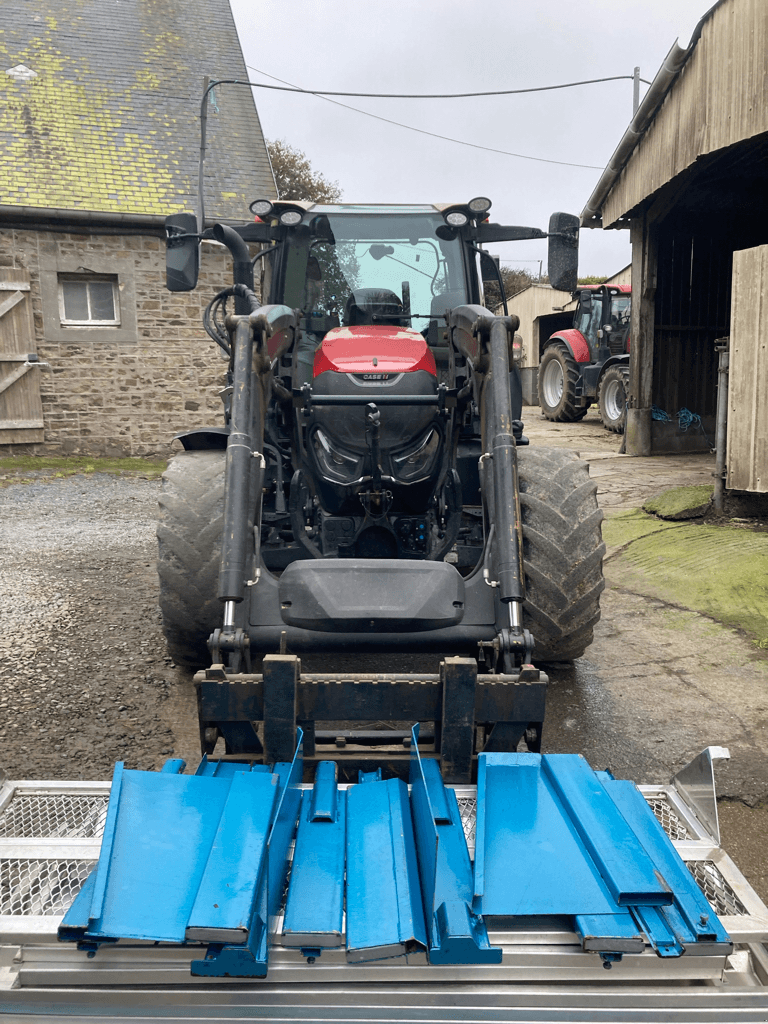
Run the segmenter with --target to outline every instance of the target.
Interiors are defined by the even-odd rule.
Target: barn
[[[688,46],[672,48],[581,214],[582,226],[631,231],[633,288],[631,374],[626,444],[628,454],[647,455],[712,449],[718,432],[722,443],[727,409],[727,457],[723,448],[727,488],[750,491],[768,491],[768,358],[761,312],[768,303],[768,82],[768,7],[763,0],[719,0],[701,19]],[[722,359],[723,368],[721,429],[717,431],[718,365]]]

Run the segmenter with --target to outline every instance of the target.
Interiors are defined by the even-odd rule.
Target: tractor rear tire
[[[523,625],[532,632],[536,643],[533,656],[534,663],[569,661],[581,656],[592,641],[594,627],[600,618],[599,597],[605,586],[602,564],[605,548],[601,534],[602,513],[597,504],[597,486],[589,476],[588,466],[573,453],[559,449],[525,447],[518,449],[519,478],[526,591]]]
[[[629,369],[624,365],[615,365],[606,370],[601,379],[598,388],[598,407],[600,416],[604,426],[607,430],[617,433],[624,433],[626,421],[627,403],[629,392]]]
[[[178,666],[195,670],[209,665],[211,660],[207,645],[208,636],[221,624],[222,606],[216,597],[217,591],[223,523],[225,453],[221,451],[186,451],[173,457],[163,475],[160,502],[160,519],[157,531],[159,550],[158,567],[162,624],[169,654]]]
[[[587,413],[589,405],[582,405],[576,393],[580,373],[576,362],[567,346],[562,343],[556,342],[547,347],[540,362],[538,373],[538,388],[539,404],[543,414],[549,420],[560,422],[574,422],[582,419]]]

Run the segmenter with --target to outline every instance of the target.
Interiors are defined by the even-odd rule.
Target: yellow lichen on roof
[[[0,194],[7,205],[164,215],[183,208],[176,197],[188,190],[189,183],[179,180],[178,163],[174,161],[176,140],[172,130],[142,132],[131,103],[133,92],[157,87],[159,79],[142,68],[130,89],[110,92],[93,73],[86,58],[63,57],[54,52],[49,39],[33,40],[24,52],[13,53],[14,64],[24,64],[36,72],[36,77],[25,83],[4,75],[0,89],[0,135],[7,157],[0,162]],[[55,19],[48,19],[49,31],[55,31]]]

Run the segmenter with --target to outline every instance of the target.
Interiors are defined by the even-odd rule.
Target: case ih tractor
[[[573,293],[577,303],[572,328],[558,331],[548,339],[541,354],[538,375],[538,391],[540,408],[547,419],[562,422],[573,422],[583,418],[596,400],[603,425],[610,431],[622,433],[625,425],[629,375],[629,361],[631,289],[628,285],[605,285],[583,286]]]
[[[529,663],[578,658],[591,641],[603,586],[601,517],[586,466],[567,451],[529,449],[522,433],[520,375],[512,358],[516,317],[495,317],[483,306],[479,267],[498,273],[480,248],[483,242],[548,237],[542,230],[489,224],[487,199],[449,206],[354,206],[262,201],[251,204],[258,221],[237,229],[217,224],[211,234],[233,253],[235,284],[214,298],[205,315],[206,328],[230,360],[223,424],[180,435],[185,451],[172,459],[164,479],[160,548],[161,607],[168,646],[176,662],[197,669],[215,664],[236,678],[263,656],[301,656],[294,666],[300,711],[277,724],[267,705],[229,710],[201,702],[203,747],[211,752],[220,734],[231,753],[259,753],[263,744],[252,723],[263,720],[268,747],[287,758],[299,719],[304,723],[305,751],[338,736],[327,720],[404,721],[409,672],[427,660],[418,715],[437,754],[452,759],[451,773],[469,779],[480,750],[512,749],[523,736],[537,750],[543,716],[544,678]],[[169,218],[168,287],[188,290],[196,281],[199,238],[190,214]],[[550,272],[574,285],[577,252],[577,218],[555,213],[549,226]],[[445,693],[445,657],[461,660],[450,670],[474,693],[477,675],[497,681],[494,698],[468,714]],[[366,694],[358,684],[364,654],[393,686]],[[306,670],[310,665],[337,682],[321,702]],[[252,290],[254,266],[260,270],[262,306]]]

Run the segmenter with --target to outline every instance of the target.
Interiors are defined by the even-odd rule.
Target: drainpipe
[[[716,421],[715,450],[716,454],[714,494],[714,507],[716,514],[722,516],[724,512],[724,503],[726,463],[727,414],[728,396],[729,361],[729,338],[725,337],[715,340],[715,349],[719,354]]]

